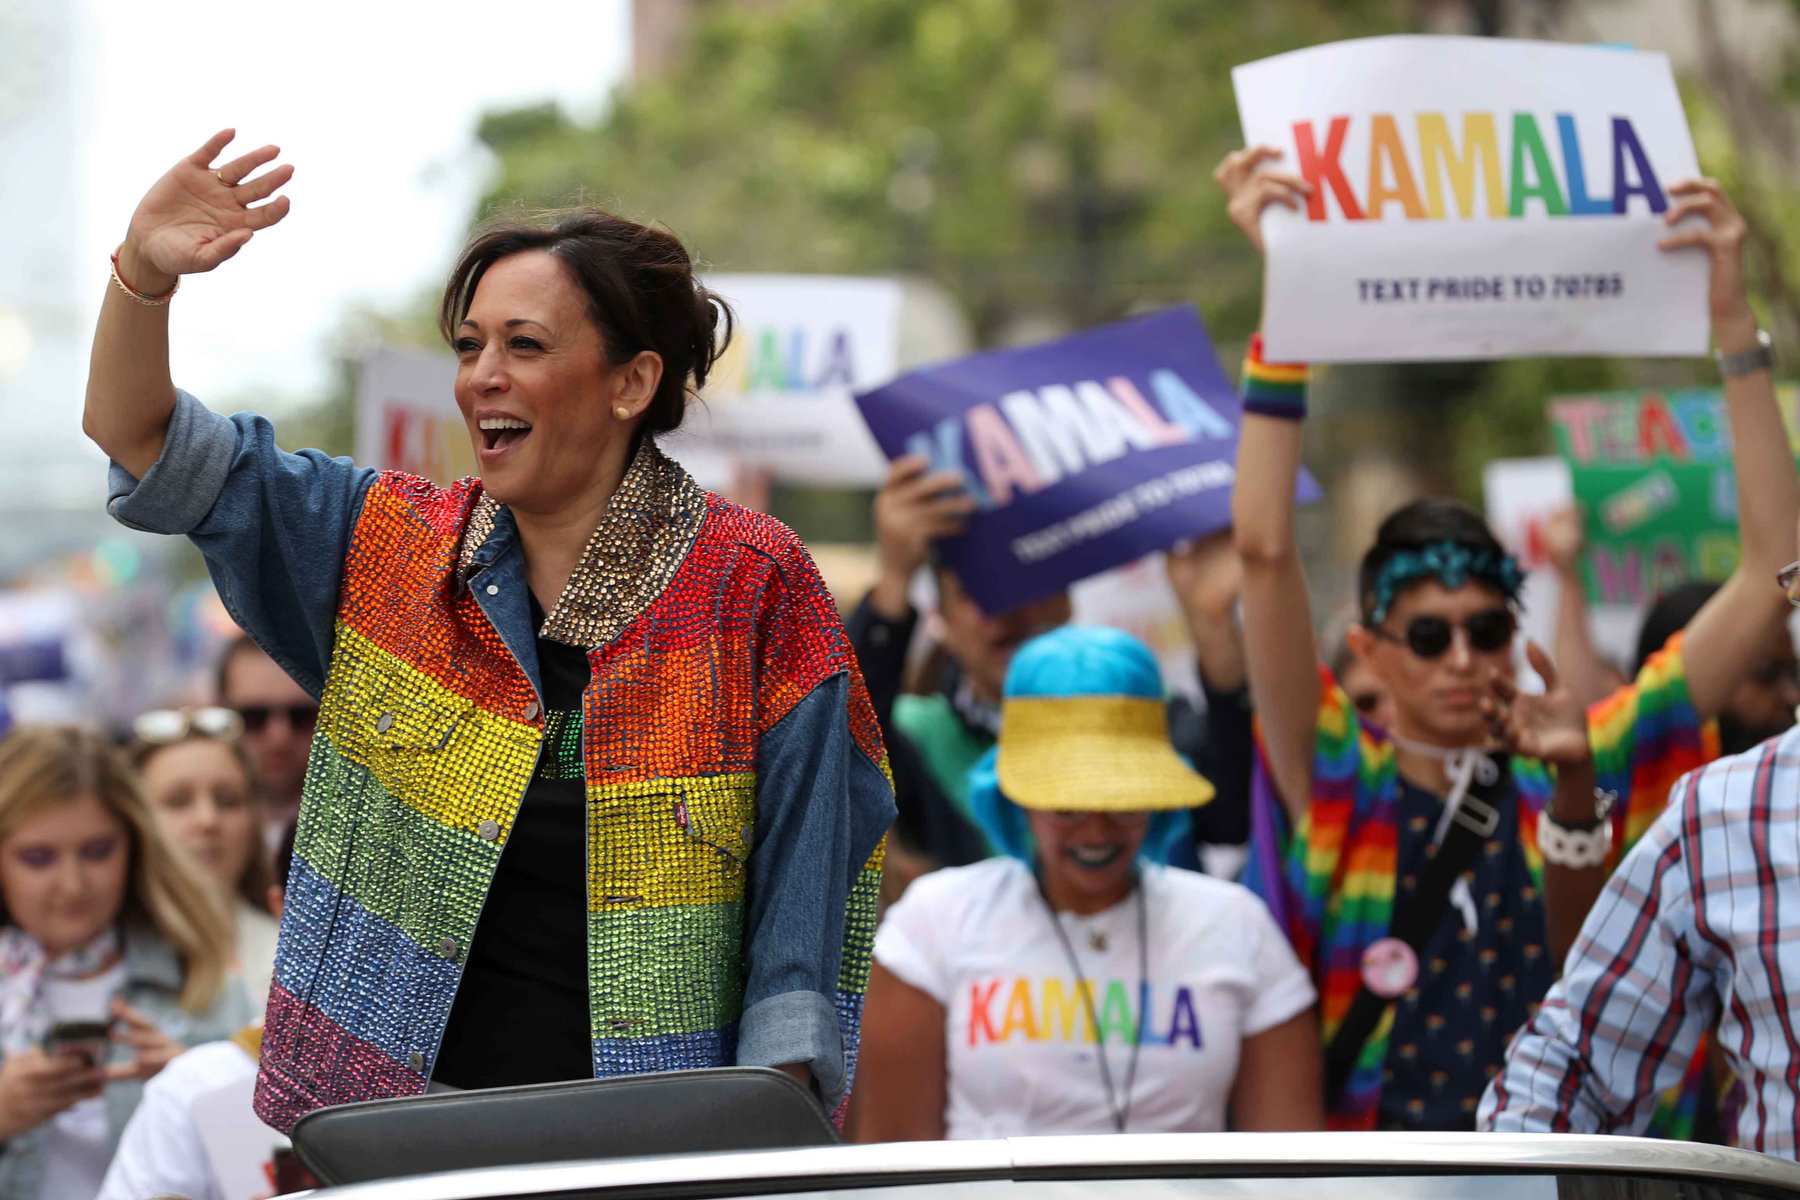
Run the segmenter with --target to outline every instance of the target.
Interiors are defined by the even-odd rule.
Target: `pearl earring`
[[[630,418],[632,414],[629,408],[623,405],[619,405],[614,408],[615,416],[621,420],[626,420]]]

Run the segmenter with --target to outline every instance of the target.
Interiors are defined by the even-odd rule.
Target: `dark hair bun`
[[[655,396],[646,410],[641,430],[653,434],[670,432],[681,425],[689,395],[698,391],[728,344],[734,328],[733,314],[724,300],[698,282],[690,253],[672,233],[590,206],[543,213],[528,219],[508,217],[487,222],[473,234],[447,281],[440,309],[440,330],[452,342],[482,277],[495,262],[520,252],[544,250],[566,264],[590,300],[591,314],[601,332],[608,361],[619,366],[647,349],[661,357],[664,371]]]

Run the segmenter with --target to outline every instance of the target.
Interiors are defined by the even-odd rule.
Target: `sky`
[[[136,201],[158,176],[221,127],[239,130],[231,154],[274,142],[297,171],[287,188],[293,211],[215,272],[186,279],[172,315],[171,354],[176,382],[201,397],[274,408],[316,397],[329,376],[331,335],[352,305],[393,306],[442,281],[493,163],[472,136],[481,113],[493,107],[554,99],[580,119],[596,116],[630,67],[628,0],[541,0],[528,6],[466,0],[309,0],[304,4],[260,4],[231,0],[85,0],[83,50],[76,65],[83,105],[81,260],[101,265],[123,235]],[[94,288],[82,320],[88,329],[102,292]]]

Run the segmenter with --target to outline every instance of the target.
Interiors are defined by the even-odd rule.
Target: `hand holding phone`
[[[105,1083],[105,1071],[75,1054],[51,1055],[36,1049],[29,1049],[7,1057],[0,1064],[0,1142],[4,1142],[43,1124],[80,1101],[100,1095]]]
[[[106,1060],[110,1047],[111,1025],[104,1021],[62,1021],[55,1024],[45,1036],[42,1049],[51,1059],[73,1054],[81,1057],[89,1067],[99,1066]]]
[[[114,1021],[110,1035],[112,1041],[129,1047],[133,1051],[130,1061],[113,1064],[106,1069],[107,1080],[149,1080],[185,1049],[184,1045],[161,1030],[157,1025],[120,998],[114,998],[112,1010]]]

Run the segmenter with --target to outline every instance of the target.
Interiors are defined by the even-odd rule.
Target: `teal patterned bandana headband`
[[[1443,540],[1412,549],[1398,551],[1384,563],[1371,586],[1371,594],[1365,598],[1371,623],[1385,620],[1397,595],[1406,587],[1425,579],[1434,579],[1453,591],[1472,581],[1485,584],[1501,592],[1509,603],[1517,603],[1523,578],[1520,568],[1512,556],[1486,548],[1476,549],[1452,540]]]

